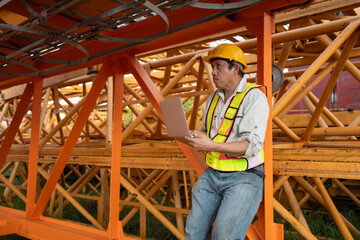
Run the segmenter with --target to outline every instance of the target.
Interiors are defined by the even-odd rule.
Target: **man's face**
[[[220,89],[225,89],[230,85],[232,85],[232,83],[234,76],[234,68],[230,69],[228,63],[225,61],[220,59],[216,59],[211,62],[212,68],[212,73],[213,81],[216,87]]]

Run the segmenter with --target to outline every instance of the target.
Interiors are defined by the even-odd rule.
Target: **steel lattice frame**
[[[153,142],[140,144],[133,137],[141,123],[149,139],[166,138],[161,122],[161,113],[153,110],[162,98],[180,92],[184,101],[194,95],[194,109],[201,105],[212,90],[209,66],[201,62],[201,57],[207,50],[193,52],[140,65],[133,52],[117,54],[107,50],[110,57],[105,60],[100,55],[96,62],[103,65],[98,74],[73,81],[75,85],[81,83],[80,95],[85,97],[73,106],[60,85],[67,86],[72,84],[58,82],[42,94],[42,85],[51,85],[45,77],[53,70],[42,69],[29,80],[20,102],[8,98],[2,105],[1,119],[7,116],[12,120],[10,126],[2,133],[1,162],[7,161],[0,176],[6,190],[0,195],[4,202],[9,202],[13,198],[19,198],[26,202],[26,213],[2,207],[2,219],[7,216],[0,233],[14,233],[47,239],[50,231],[54,231],[66,237],[96,238],[103,239],[124,238],[121,226],[127,223],[136,209],[140,210],[141,238],[145,238],[144,225],[144,212],[149,211],[154,215],[176,236],[181,239],[183,235],[181,221],[183,214],[187,214],[189,206],[182,210],[176,190],[182,185],[188,200],[189,190],[196,179],[193,168],[200,174],[202,169],[194,157],[195,152],[183,145],[179,145],[192,164],[191,166],[177,146]],[[352,123],[337,122],[332,113],[324,112],[338,129],[324,125],[317,127],[305,123],[306,130],[292,126],[284,116],[289,117],[286,111],[307,94],[311,101],[319,106],[324,103],[311,96],[310,87],[303,88],[311,75],[321,77],[334,68],[333,79],[339,72],[342,64],[356,79],[357,73],[351,65],[357,66],[357,61],[343,61],[357,56],[356,45],[359,17],[355,16],[321,24],[309,21],[309,26],[292,30],[280,29],[272,37],[273,48],[270,39],[273,29],[270,15],[257,16],[256,22],[241,11],[231,18],[245,26],[259,38],[236,43],[248,53],[250,66],[248,74],[258,71],[258,79],[270,80],[271,50],[274,49],[276,63],[282,68],[309,65],[308,69],[291,71],[285,75],[285,82],[282,89],[269,98],[269,102],[274,101],[273,120],[274,124],[273,135],[287,140],[274,147],[274,168],[276,176],[273,189],[273,179],[268,177],[265,189],[265,208],[259,211],[259,221],[250,228],[247,238],[258,239],[258,230],[269,239],[274,239],[273,235],[283,232],[273,222],[272,212],[273,208],[305,238],[316,238],[306,228],[306,222],[296,213],[305,200],[298,203],[292,196],[295,181],[332,214],[344,237],[351,239],[348,228],[357,234],[358,230],[346,221],[342,223],[341,218],[321,182],[328,178],[339,178],[358,179],[358,145],[353,136],[358,136],[358,128],[355,114]],[[104,192],[109,191],[110,203],[108,231],[104,231],[101,218],[96,219],[77,203],[76,198],[94,199],[99,202],[106,201],[97,190],[100,184]],[[77,208],[97,230],[42,216],[61,213],[63,198]],[[151,197],[159,190],[172,195],[161,187],[171,179],[175,209],[155,205]],[[293,50],[302,46],[304,37],[310,40],[304,44],[311,44],[314,38],[320,43],[325,44],[324,33],[332,38],[321,54],[303,53]],[[128,106],[143,104],[145,110],[136,113],[136,109],[132,108],[137,117],[130,126],[122,128],[121,114],[122,104]],[[273,196],[281,187],[286,193],[294,216],[289,213]],[[317,148],[330,144],[315,139],[324,136],[340,136],[347,137],[333,146],[333,150]],[[30,127],[32,131],[30,148],[11,146],[12,141],[23,143],[27,140],[26,132]],[[176,212],[177,219],[176,227],[160,214],[159,210]],[[134,211],[120,222],[117,213],[126,205],[134,206]],[[129,198],[118,200],[121,183],[141,204]],[[37,173],[46,183],[36,202],[36,180]],[[337,162],[327,162],[331,155],[345,158],[341,163],[344,170],[335,171]],[[189,109],[190,125],[195,126],[199,112]],[[102,117],[94,108],[96,102],[100,104],[95,109],[105,109],[115,117]],[[41,108],[41,100],[48,102],[50,97],[54,101],[53,108]],[[18,174],[24,181],[19,187],[14,183],[14,179]],[[66,180],[71,174],[79,178],[72,185]],[[157,57],[145,52],[138,57],[144,61],[147,56],[151,58]],[[271,144],[267,141],[267,159],[271,159]],[[314,150],[322,153],[323,161],[314,157]],[[168,56],[177,55],[178,50],[169,48]],[[155,119],[160,123],[151,126],[148,116]],[[94,82],[90,91],[84,83],[90,80]],[[244,36],[250,36],[249,31],[235,30]],[[59,102],[60,98],[65,100],[69,106],[65,107]],[[24,115],[32,105],[32,116]],[[102,143],[92,143],[93,139],[105,139]],[[127,73],[132,73],[137,82],[128,78]],[[311,166],[303,163],[306,158],[311,159]],[[342,144],[348,147],[342,152],[338,149]],[[298,83],[287,89],[290,82],[294,83],[294,77]],[[66,118],[59,117],[60,111],[66,112]],[[3,175],[7,170],[12,170],[8,178]],[[12,85],[23,82],[16,77]],[[272,169],[267,168],[267,175],[272,177]],[[163,76],[159,76],[154,69],[163,71]],[[188,62],[182,68],[176,69],[182,62]],[[136,184],[135,179],[142,179],[143,184]],[[87,189],[88,194],[78,194],[83,189]],[[87,167],[83,170],[78,168],[78,163]],[[342,182],[332,179],[339,186],[343,186]],[[28,187],[26,197],[23,192],[27,183]],[[343,53],[335,54],[339,46]],[[314,110],[312,116],[314,120],[318,114]],[[66,123],[72,120],[76,123],[72,126]],[[315,78],[311,84],[316,85],[319,81]],[[106,190],[108,179],[111,183],[110,188]],[[85,60],[85,67],[93,62]],[[310,183],[320,189],[318,193]],[[119,145],[125,145],[121,148],[110,148]],[[156,161],[153,156],[163,156]],[[149,181],[154,184],[144,188]],[[113,81],[108,80],[107,76],[113,76]],[[322,99],[328,99],[326,91]],[[325,172],[321,172],[321,165],[325,167]],[[267,140],[272,138],[269,130]],[[64,231],[53,224],[69,230]],[[52,148],[54,143],[61,148]],[[305,181],[304,175],[312,178]],[[56,121],[58,126],[49,124]],[[40,230],[31,231],[35,226]],[[71,228],[78,233],[70,233]],[[50,207],[45,206],[49,199]],[[162,51],[153,51],[154,55]],[[258,59],[253,59],[255,52]],[[190,82],[197,82],[196,87]],[[347,130],[343,125],[350,125]],[[101,129],[106,125],[106,130]]]

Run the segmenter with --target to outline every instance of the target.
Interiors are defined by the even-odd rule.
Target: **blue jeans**
[[[251,172],[223,172],[215,170],[209,167],[200,177],[196,183],[192,191],[192,209],[187,217],[186,226],[186,231],[185,240],[204,240],[211,239],[211,235],[213,240],[243,240],[250,225],[258,209],[263,197],[263,178]],[[255,168],[263,173],[263,164]],[[211,227],[216,217],[216,221],[212,232]]]

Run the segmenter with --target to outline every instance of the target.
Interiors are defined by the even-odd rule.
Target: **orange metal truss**
[[[23,83],[27,83],[23,96],[0,149],[0,166],[3,166],[21,121],[27,111],[32,97],[34,99],[32,107],[33,114],[29,160],[29,176],[27,185],[26,212],[16,210],[0,206],[0,235],[15,233],[26,237],[40,239],[132,239],[125,236],[122,229],[122,224],[119,220],[119,210],[121,151],[121,147],[113,147],[111,163],[110,216],[108,229],[102,229],[102,225],[96,229],[42,216],[43,212],[71,154],[78,138],[108,78],[114,76],[113,146],[121,146],[122,124],[122,106],[123,78],[125,73],[132,73],[150,101],[157,111],[161,115],[159,104],[163,97],[135,56],[137,54],[166,47],[178,43],[194,39],[200,36],[209,35],[241,26],[245,26],[258,37],[258,80],[260,84],[264,84],[271,93],[271,66],[272,58],[271,37],[274,27],[274,21],[271,10],[292,7],[312,2],[301,0],[267,0],[257,5],[233,14],[228,18],[223,17],[182,30],[164,37],[132,48],[125,51],[120,51],[99,57],[95,59],[79,65],[42,76],[32,77],[11,77],[0,74],[0,89]],[[37,167],[39,144],[40,120],[42,85],[43,78],[100,63],[102,67],[93,84],[80,111],[77,119],[58,157],[39,199],[35,202]],[[265,181],[264,200],[259,212],[259,220],[250,227],[247,235],[247,239],[283,239],[283,232],[282,225],[274,224],[273,219],[272,139],[272,122],[269,118],[266,135],[265,146]],[[217,12],[216,10],[199,10],[189,7],[170,13],[168,17],[171,23],[171,29],[184,24]],[[143,23],[131,25],[121,32],[105,33],[112,36],[120,37],[124,35],[135,36],[139,32],[146,35],[161,31],[162,27],[157,17]],[[121,43],[105,43],[98,40],[83,44],[94,55],[111,50],[121,49]],[[200,175],[203,169],[198,161],[197,153],[191,147],[178,143],[196,171]],[[58,27],[65,28],[74,24],[70,19],[64,20],[59,16],[48,20]],[[51,57],[68,56],[74,59],[79,59],[81,53],[72,54],[70,50],[66,48],[59,52],[53,53]],[[54,63],[44,63],[37,68],[44,71],[59,67]],[[15,11],[16,4],[10,3],[7,7]],[[184,235],[173,232],[180,240]],[[271,103],[270,93],[267,100]],[[30,13],[22,12],[25,16]]]

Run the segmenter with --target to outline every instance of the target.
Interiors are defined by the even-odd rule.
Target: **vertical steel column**
[[[258,41],[257,48],[257,74],[258,84],[265,85],[267,88],[267,99],[270,107],[270,111],[265,138],[264,148],[265,154],[265,161],[264,166],[265,170],[264,191],[264,196],[263,203],[260,207],[258,214],[259,218],[257,227],[258,226],[265,239],[274,239],[275,233],[275,226],[273,222],[273,168],[272,163],[273,159],[272,152],[272,120],[270,116],[272,115],[272,63],[272,34],[274,31],[274,17],[264,12],[262,17],[259,17],[256,22],[256,26],[252,25],[252,31],[254,30],[257,36]]]
[[[264,214],[263,218],[264,220],[264,225],[265,239],[273,239],[274,234],[273,211],[273,170],[272,139],[272,120],[270,116],[272,116],[272,44],[272,33],[274,33],[274,16],[264,13],[262,25],[262,36],[258,37],[259,41],[258,46],[258,78],[260,84],[264,84],[267,88],[267,97],[270,110],[266,133],[264,146],[265,154],[265,174],[266,176],[264,186],[264,196],[263,213],[260,211],[259,215]]]
[[[115,72],[113,92],[113,103],[111,104],[113,107],[113,116],[108,116],[112,118],[112,147],[111,170],[110,185],[110,202],[109,223],[108,227],[109,239],[123,239],[123,231],[121,222],[119,220],[120,189],[121,160],[121,146],[122,124],[123,98],[124,72],[124,59],[115,59]]]
[[[41,119],[41,103],[43,83],[43,78],[39,78],[34,79],[33,96],[32,116],[30,145],[29,156],[28,176],[27,189],[26,212],[26,217],[30,218],[32,212],[35,206],[35,201],[37,181],[38,156],[39,150],[40,131],[41,127],[40,125]]]

